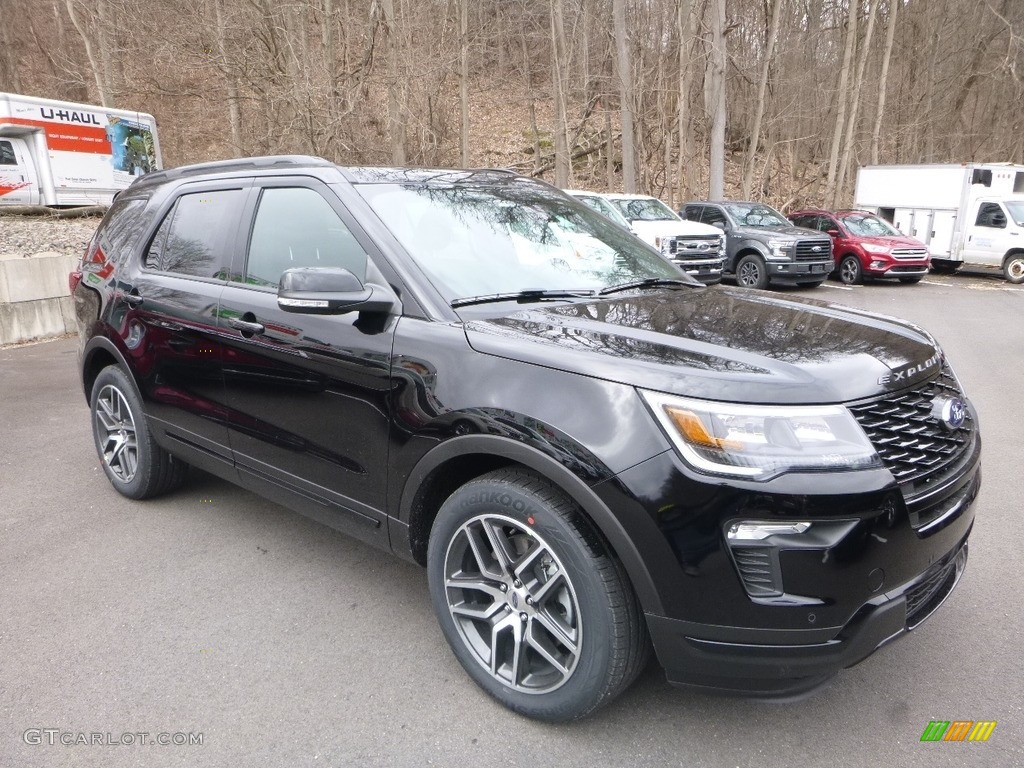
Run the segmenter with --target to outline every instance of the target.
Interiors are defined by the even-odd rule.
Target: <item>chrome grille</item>
[[[665,255],[677,260],[715,258],[719,256],[721,239],[719,235],[698,235],[696,236],[679,236],[668,238],[662,241],[662,250]]]
[[[926,248],[900,248],[898,249],[893,249],[891,252],[892,258],[900,260],[922,260],[928,257],[928,252]]]
[[[933,400],[940,396],[963,397],[949,366],[943,365],[939,375],[931,381],[909,390],[905,390],[868,403],[850,406],[850,410],[867,434],[885,465],[905,490],[917,491],[927,485],[943,478],[958,462],[973,442],[975,425],[969,410],[962,427],[950,431],[932,414]]]
[[[824,261],[831,258],[831,239],[827,239],[803,240],[796,242],[795,255],[795,261]]]

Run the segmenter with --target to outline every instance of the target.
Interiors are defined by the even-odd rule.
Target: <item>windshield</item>
[[[848,214],[841,217],[843,222],[853,235],[865,237],[873,237],[902,236],[900,232],[885,221],[876,216],[863,214]]]
[[[1005,205],[1014,222],[1019,226],[1024,226],[1024,201],[1006,201]]]
[[[574,195],[578,199],[592,209],[605,216],[621,226],[629,229],[629,222],[615,206],[605,199],[597,196],[585,195]]]
[[[792,226],[790,222],[776,210],[764,204],[744,203],[728,203],[723,205],[735,223],[741,226],[764,227]]]
[[[631,221],[678,221],[679,217],[666,205],[662,201],[655,198],[641,198],[637,199],[623,198],[611,198],[610,202],[615,205],[625,218]]]
[[[360,184],[355,187],[447,300],[529,291],[595,291],[629,282],[654,278],[680,278],[683,273],[626,231],[584,205],[544,185],[518,178],[504,182],[431,184]]]

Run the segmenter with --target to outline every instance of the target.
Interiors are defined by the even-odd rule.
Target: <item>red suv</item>
[[[905,283],[917,283],[927,274],[930,262],[930,255],[926,246],[920,241],[902,234],[886,221],[867,211],[851,210],[832,212],[821,210],[806,210],[790,214],[788,218],[797,226],[827,232],[832,238],[837,277],[845,284],[860,284],[867,278],[896,278]]]

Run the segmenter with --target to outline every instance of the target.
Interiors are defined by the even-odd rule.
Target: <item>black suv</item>
[[[429,593],[443,633],[470,677],[511,709],[548,721],[580,717],[625,690],[654,650],[672,682],[762,695],[789,695],[808,690],[923,621],[951,593],[964,568],[979,482],[980,439],[975,414],[934,339],[913,325],[834,305],[701,285],[613,223],[544,183],[506,172],[338,167],[316,158],[278,157],[209,164],[149,174],[118,195],[71,280],[81,334],[80,370],[102,468],[117,491],[138,500],[175,489],[192,464],[426,567]]]
[[[819,232],[796,227],[779,212],[767,205],[751,202],[693,202],[685,204],[679,215],[688,220],[715,226],[725,232],[726,252],[723,274],[735,279],[738,285],[749,288],[764,289],[773,283],[814,287],[822,284],[834,269],[831,238]]]

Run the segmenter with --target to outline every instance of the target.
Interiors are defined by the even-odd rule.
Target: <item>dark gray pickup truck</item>
[[[726,236],[726,254],[723,276],[733,277],[741,287],[764,289],[771,283],[817,286],[823,282],[834,268],[831,239],[819,232],[795,227],[779,212],[765,204],[749,202],[690,202],[679,213],[685,219],[715,226],[723,230]]]

